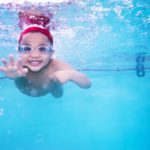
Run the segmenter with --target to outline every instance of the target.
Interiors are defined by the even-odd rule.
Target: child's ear
[[[53,56],[54,54],[54,49],[52,49],[50,53],[50,56]]]
[[[54,50],[51,51],[51,56],[53,59],[57,57],[56,56],[54,52]]]

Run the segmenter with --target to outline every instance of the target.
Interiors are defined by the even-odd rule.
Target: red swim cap
[[[29,27],[21,32],[19,40],[19,45],[24,35],[30,32],[39,32],[45,35],[49,40],[52,44],[53,46],[53,37],[48,29],[46,28],[35,26],[31,26],[33,27]]]

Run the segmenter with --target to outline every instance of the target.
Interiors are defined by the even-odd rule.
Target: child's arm
[[[50,76],[50,80],[52,80],[52,84],[53,84],[52,86],[53,88],[51,92],[52,95],[57,98],[61,97],[63,94],[63,90],[62,85],[68,81],[71,81],[77,85],[82,88],[89,88],[91,87],[91,83],[89,79],[83,74],[77,71],[73,70],[62,70],[58,71],[54,73]]]
[[[69,81],[73,82],[74,83],[80,87],[83,88],[90,88],[91,86],[91,82],[87,77],[87,76],[77,71],[72,69],[73,70],[61,70],[54,73],[50,76],[50,78],[60,83],[61,84],[63,84]]]
[[[68,81],[70,81],[74,83],[80,87],[83,88],[90,88],[91,86],[91,82],[85,74],[81,73],[80,72],[75,70],[69,65],[57,60],[56,59],[53,63],[53,67],[54,65],[57,69],[56,72],[54,72],[51,76],[50,74],[50,79],[51,79],[58,82],[58,83],[63,84],[67,82]]]
[[[84,74],[78,71],[74,70],[69,70],[64,73],[68,74],[69,80],[74,83],[78,85],[79,87],[84,88],[90,88],[91,86],[91,82],[88,77]]]
[[[21,60],[15,61],[13,56],[11,54],[9,57],[9,62],[4,59],[3,57],[2,62],[4,65],[2,66],[0,66],[0,71],[4,73],[8,78],[16,80],[14,79],[25,76],[28,71],[28,69],[23,67],[22,62]]]

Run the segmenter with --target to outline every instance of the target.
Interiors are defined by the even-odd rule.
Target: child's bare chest
[[[23,78],[19,79],[17,82],[16,80],[16,84],[19,90],[23,93],[27,95],[35,97],[40,96],[47,95],[45,94],[51,93],[52,89],[52,84],[50,80],[49,79],[39,80],[38,79],[34,80],[29,80],[25,78]]]

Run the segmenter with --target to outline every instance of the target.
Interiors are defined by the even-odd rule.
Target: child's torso
[[[15,82],[16,82],[16,85],[21,92],[27,95],[32,96],[42,96],[48,94],[46,93],[51,93],[53,89],[53,82],[49,79],[50,75],[57,71],[57,67],[55,65],[55,61],[53,61],[40,73],[42,74],[38,74],[34,73],[35,74],[29,73],[27,76],[27,77],[18,78]]]

